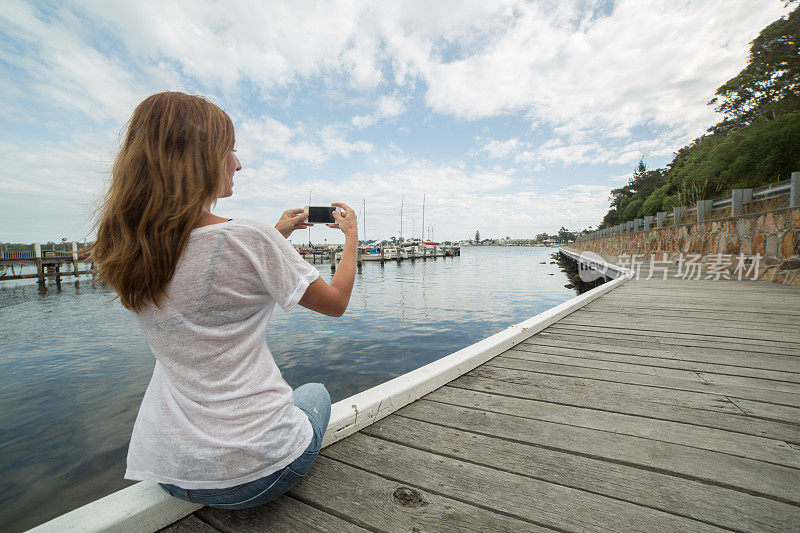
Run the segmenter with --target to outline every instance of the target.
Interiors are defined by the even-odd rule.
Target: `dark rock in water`
[[[564,287],[568,289],[573,289],[575,286],[572,284],[565,284]]]
[[[542,262],[539,263],[541,264],[548,264],[544,261]]]
[[[548,273],[548,275],[552,275],[551,276],[555,274],[551,273]]]
[[[550,264],[556,264],[556,261],[551,261]]]

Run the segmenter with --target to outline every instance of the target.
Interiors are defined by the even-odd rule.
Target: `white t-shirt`
[[[193,230],[158,309],[152,303],[136,315],[157,362],[135,423],[128,452],[126,478],[172,484],[187,489],[226,488],[264,477],[284,467],[300,456],[310,443],[314,433],[306,415],[293,404],[292,390],[282,377],[267,346],[265,334],[276,301],[287,312],[301,299],[308,285],[320,275],[273,226],[253,221],[238,219]]]

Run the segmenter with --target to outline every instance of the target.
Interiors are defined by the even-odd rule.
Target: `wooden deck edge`
[[[575,251],[562,247],[560,252],[570,258],[589,267],[599,271],[609,277],[615,279],[626,276],[631,276],[632,272],[628,269],[605,261],[602,256],[590,251]]]
[[[154,532],[200,509],[202,505],[191,503],[172,497],[153,482],[139,482],[37,526],[29,531],[38,533],[105,532],[121,533],[130,532]]]
[[[353,434],[490,360],[630,279],[630,270],[600,260],[603,268],[616,273],[618,277],[587,292],[480,341],[433,362],[333,404],[329,424],[323,440],[324,447]],[[154,482],[142,481],[51,520],[28,531],[38,533],[87,532],[134,532],[151,533],[187,516],[203,506],[172,498]],[[561,253],[580,261],[580,254],[562,248]],[[597,257],[591,257],[591,261],[598,262]]]

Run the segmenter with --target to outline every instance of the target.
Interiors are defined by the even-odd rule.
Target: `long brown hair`
[[[214,104],[201,97],[177,92],[164,92],[149,97],[137,106],[128,124],[126,136],[113,165],[110,185],[96,217],[97,239],[91,250],[100,278],[117,291],[123,306],[138,313],[148,302],[158,306],[192,230],[206,208],[224,193],[226,185],[224,174],[228,154],[233,148],[235,139],[233,125],[227,114]]]

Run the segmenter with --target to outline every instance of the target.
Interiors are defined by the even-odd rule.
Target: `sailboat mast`
[[[313,246],[312,245],[311,240],[311,228],[309,225],[308,229],[309,247]],[[308,205],[310,209],[311,203],[311,191],[309,188],[309,196]]]
[[[400,236],[402,239],[403,229],[403,209],[404,197],[404,193],[401,197],[401,212],[400,231]]]
[[[422,222],[422,240],[425,240],[425,193],[423,196]]]
[[[362,198],[362,236],[363,234],[362,240],[366,241],[365,216],[365,198]]]

